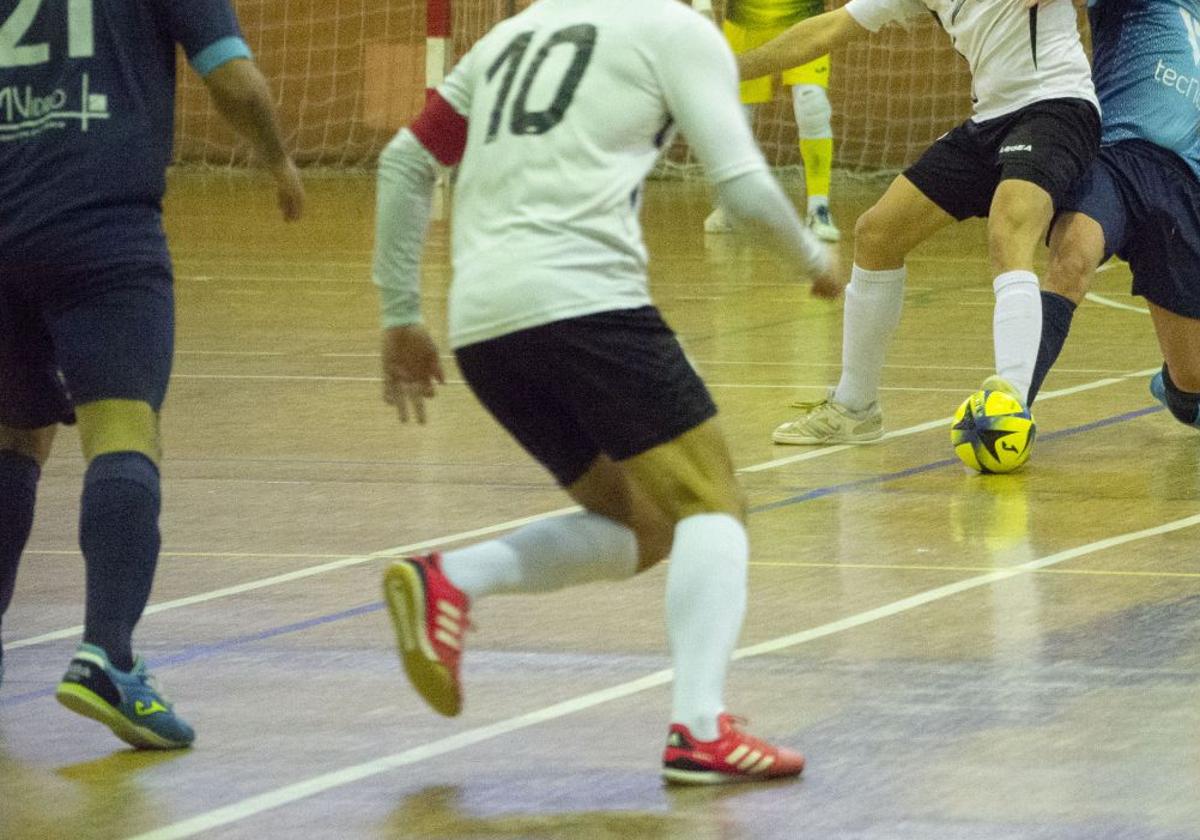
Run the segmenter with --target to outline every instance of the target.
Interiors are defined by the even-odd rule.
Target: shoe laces
[[[819,400],[811,401],[796,400],[791,403],[790,407],[802,410],[806,412],[811,412],[831,402],[830,397],[826,397]]]
[[[154,675],[143,669],[140,675],[141,682],[155,694],[163,703],[169,707],[173,705],[172,701],[162,688],[160,680]]]

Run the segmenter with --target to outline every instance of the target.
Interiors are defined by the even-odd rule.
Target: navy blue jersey
[[[1103,113],[1103,143],[1132,139],[1142,139],[1177,153],[1200,178],[1200,0],[1092,0],[1089,14],[1093,43],[1095,82]]]
[[[182,45],[194,69],[203,76],[231,59],[250,56],[228,0],[0,0],[0,268],[34,261],[44,264],[165,255],[159,218],[167,168],[172,156],[176,44]]]

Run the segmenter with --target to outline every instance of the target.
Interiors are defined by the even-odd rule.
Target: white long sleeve
[[[420,262],[431,213],[432,200],[438,169],[437,162],[408,129],[403,129],[389,144],[380,156],[377,178],[375,251],[373,265],[373,281],[379,289],[382,325],[386,327],[402,326],[420,322]]]

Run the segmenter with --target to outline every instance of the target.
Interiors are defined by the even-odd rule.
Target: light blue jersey
[[[1139,138],[1175,152],[1185,160],[1200,180],[1200,0],[1090,0],[1089,16],[1093,43],[1094,79],[1103,114],[1102,143],[1106,144]]]

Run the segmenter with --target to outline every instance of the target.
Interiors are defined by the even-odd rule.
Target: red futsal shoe
[[[445,577],[441,569],[441,554],[433,554],[396,561],[385,571],[383,584],[385,600],[389,608],[405,670],[413,686],[435,711],[447,716],[457,716],[462,710],[462,693],[459,673],[464,633],[468,627],[469,598]]]
[[[698,741],[685,726],[677,723],[671,725],[663,758],[662,776],[667,782],[679,784],[717,784],[745,781],[763,781],[797,776],[804,770],[805,760],[801,754],[787,749],[773,746],[745,733],[738,728],[744,721],[724,712],[718,718],[718,737],[711,741]]]

